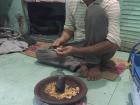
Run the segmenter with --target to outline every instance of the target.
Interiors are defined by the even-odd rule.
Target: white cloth
[[[0,39],[0,54],[6,54],[12,52],[17,52],[25,50],[27,47],[28,49],[28,44],[26,42],[22,41],[20,41],[12,39],[2,38],[4,39]]]

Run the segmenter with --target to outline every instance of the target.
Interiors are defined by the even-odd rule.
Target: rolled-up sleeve
[[[65,20],[64,29],[69,29],[67,30],[74,31],[75,30],[74,23],[74,19],[72,15],[72,12],[70,6],[70,2],[67,0],[66,1],[66,13]]]
[[[119,1],[118,3],[117,1],[113,3],[107,7],[107,13],[109,21],[108,31],[107,40],[108,40],[113,43],[118,45],[119,47],[121,43],[120,34],[120,8]]]

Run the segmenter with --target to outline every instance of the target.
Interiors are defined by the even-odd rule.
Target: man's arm
[[[110,42],[111,41],[106,40],[106,41],[101,42],[97,44],[91,46],[85,47],[81,48],[83,47],[79,48],[74,48],[74,52],[78,54],[82,53],[83,54],[92,54],[92,53],[97,55],[101,55],[109,52],[114,51],[118,49],[118,46],[117,45]]]
[[[66,14],[65,21],[64,30],[62,36],[62,38],[66,40],[67,42],[73,35],[73,33],[75,29],[74,20],[72,13],[72,11],[70,7],[71,5],[72,7],[71,1],[66,1]]]
[[[69,29],[64,29],[64,30],[60,38],[59,39],[63,41],[63,43],[67,42],[73,35],[73,31],[67,30]]]
[[[65,20],[64,31],[62,33],[61,37],[56,40],[53,44],[54,47],[57,47],[64,44],[66,42],[73,36],[73,33],[75,29],[74,26],[74,20],[72,14],[71,7],[70,9],[71,3],[71,1],[66,1],[66,13]]]
[[[56,51],[59,55],[64,56],[66,56],[76,54],[82,54],[80,53],[85,54],[92,54],[101,55],[106,53],[109,52],[117,50],[118,46],[115,44],[111,43],[111,42],[106,40],[106,41],[101,42],[95,45],[90,46],[86,47],[81,47],[67,46],[63,48],[58,48]]]

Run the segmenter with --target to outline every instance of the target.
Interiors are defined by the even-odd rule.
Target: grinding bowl
[[[83,81],[77,77],[70,76],[66,75],[64,78],[66,84],[72,87],[78,87],[80,88],[80,92],[75,96],[70,99],[65,99],[59,100],[55,98],[50,96],[46,93],[45,92],[46,85],[53,82],[56,82],[58,78],[58,76],[52,76],[42,80],[35,86],[34,91],[35,97],[39,100],[50,105],[73,105],[78,102],[82,100],[82,99],[86,97],[87,91],[87,87]]]

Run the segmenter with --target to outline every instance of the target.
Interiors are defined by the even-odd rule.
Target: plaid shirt
[[[66,0],[66,18],[65,22],[64,29],[66,29],[70,30],[74,32],[74,39],[77,40],[81,40],[85,38],[85,23],[84,21],[87,9],[88,9],[87,5],[82,1],[84,0]],[[105,11],[107,15],[109,20],[108,33],[106,39],[113,43],[119,45],[119,47],[121,42],[120,37],[120,24],[119,20],[120,16],[120,10],[119,1],[115,0],[96,0],[94,3],[101,3],[100,4],[100,5]],[[92,4],[89,5],[91,5],[93,4],[92,2]]]

